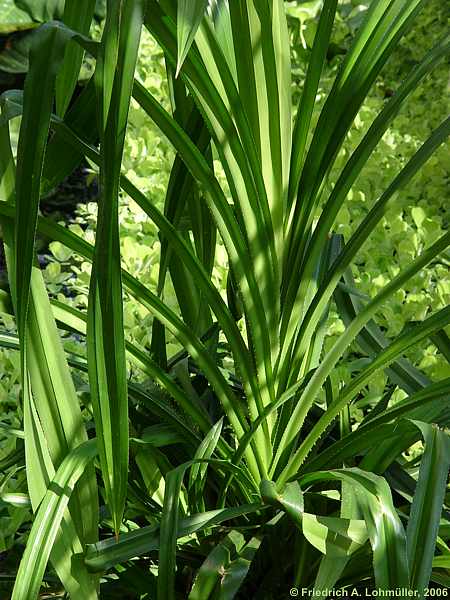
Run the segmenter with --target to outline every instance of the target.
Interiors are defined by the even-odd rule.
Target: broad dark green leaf
[[[63,65],[57,77],[56,86],[56,100],[57,112],[59,116],[63,116],[69,104],[76,85],[84,54],[84,50],[75,41],[71,41],[67,46],[65,52]],[[64,9],[63,22],[71,29],[81,34],[86,35],[88,34],[95,10],[96,0],[65,0],[64,5]]]
[[[14,0],[17,6],[31,15],[33,19],[39,22],[44,22],[55,19],[59,19],[62,17],[64,8],[64,0]]]

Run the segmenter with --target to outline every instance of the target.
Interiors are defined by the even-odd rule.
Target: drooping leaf
[[[408,587],[408,569],[406,549],[406,535],[393,503],[391,493],[387,483],[382,477],[354,468],[325,472],[318,472],[308,475],[301,479],[302,488],[315,482],[333,479],[348,482],[355,490],[358,505],[364,517],[373,553],[373,565],[376,584],[379,589],[387,590],[397,587]]]
[[[323,554],[331,558],[336,559],[343,558],[352,554],[356,551],[361,548],[368,538],[368,534],[365,520],[346,519],[335,517],[323,517],[318,515],[307,513],[303,513],[302,524],[302,530],[307,540]]]

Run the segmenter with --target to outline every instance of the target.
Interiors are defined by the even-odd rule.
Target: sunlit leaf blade
[[[357,335],[386,299],[422,268],[428,264],[434,257],[447,248],[450,243],[450,233],[446,233],[436,242],[426,250],[379,292],[365,307],[357,316],[328,353],[309,381],[302,394],[303,401],[299,401],[292,414],[290,423],[284,434],[275,461],[275,465],[282,452],[283,446],[292,435],[291,440],[296,435],[292,432],[300,430],[309,409],[313,404],[317,393],[346,347]],[[300,448],[290,460],[279,480],[280,484],[296,472],[311,448],[310,442],[318,439],[316,431],[308,433],[308,443],[303,442]],[[337,404],[325,413],[323,421],[330,419]],[[430,317],[431,332],[435,329],[439,316],[434,319]],[[445,319],[444,315],[448,316],[449,311],[443,309],[441,316]],[[354,380],[351,385],[357,385]]]
[[[321,452],[315,457],[308,461],[307,470],[315,470],[324,468],[324,465],[337,466],[338,462],[356,455],[366,448],[372,447],[386,439],[388,435],[395,434],[395,430],[401,418],[420,419],[430,419],[429,423],[438,421],[441,414],[446,412],[446,400],[450,391],[450,379],[442,381],[428,386],[422,390],[406,398],[391,408],[384,411],[367,422],[361,424],[353,431]]]
[[[324,517],[308,513],[304,513],[302,519],[302,530],[307,540],[323,554],[332,558],[342,558],[350,555],[362,547],[368,538],[368,535],[365,521],[350,519],[344,519],[336,517]]]
[[[408,587],[408,568],[406,550],[406,535],[399,517],[394,506],[389,486],[383,478],[356,468],[313,473],[301,479],[302,488],[315,482],[326,480],[335,480],[346,481],[353,486],[359,506],[365,520],[373,553],[373,563],[376,584],[379,589],[386,590],[398,587]]]
[[[29,540],[21,561],[12,597],[13,600],[32,600],[37,598],[48,559],[56,536],[62,520],[75,484],[83,473],[86,467],[96,454],[96,446],[95,441],[89,441],[70,452],[62,462],[51,483],[41,503],[31,530]]]
[[[408,393],[412,393],[418,391],[427,386],[430,382],[428,377],[404,358],[399,358],[385,370],[391,381],[399,386]],[[370,321],[360,333],[356,339],[358,345],[364,353],[371,357],[376,357],[381,350],[388,345],[388,341],[378,325],[374,321]],[[350,323],[363,306],[360,299],[338,287],[334,293],[334,297],[338,311],[345,324]],[[349,269],[344,275],[344,281],[350,284],[354,283],[353,277]]]
[[[128,409],[126,364],[124,336],[118,214],[119,184],[122,154],[140,36],[143,18],[144,4],[139,2],[108,3],[107,20],[95,76],[98,95],[101,144],[101,160],[100,171],[101,199],[99,203],[95,249],[91,279],[88,312],[88,357],[90,386],[99,446],[99,452],[107,499],[112,515],[115,531],[119,531],[125,504],[128,470]]]
[[[293,482],[287,483],[281,492],[277,489],[275,482],[265,480],[261,483],[260,490],[261,496],[264,502],[281,507],[301,529],[302,519],[304,511],[304,502],[302,490],[297,482]]]
[[[227,323],[227,334],[230,330],[229,341],[236,345],[236,351],[242,368],[249,375],[244,380],[244,386],[248,382],[249,389],[248,398],[258,397],[253,402],[260,402],[258,389],[252,369],[249,363],[249,355],[243,344],[242,340],[232,316],[226,308],[220,296],[209,281],[202,275],[201,281],[204,292],[208,292],[209,303],[213,302],[214,307],[220,308],[220,313],[224,320],[223,324]],[[122,175],[121,182],[122,187],[163,229],[167,236],[170,232],[172,244],[177,240],[176,251],[183,249],[183,260],[188,259],[198,272],[199,261],[192,262],[193,255],[184,251],[185,243],[180,244],[180,237],[174,238],[174,231],[159,212],[137,188]],[[137,97],[140,102],[144,102],[144,106],[153,117],[158,116],[158,123],[164,124],[164,131],[168,127],[170,118],[160,106],[156,104],[154,99],[137,83],[134,91],[139,90]],[[87,156],[95,162],[98,162],[98,153],[90,146],[84,143],[57,119],[52,122],[58,132],[62,134],[62,139],[67,140],[77,148],[83,149]],[[227,386],[220,382],[220,390],[219,397],[228,398],[224,406],[232,407],[233,412],[226,408],[227,413],[233,426],[239,432],[243,420],[240,409],[236,404],[233,394]],[[202,368],[206,369],[205,373],[210,373],[213,365],[217,376],[212,376],[211,381],[215,387],[217,380],[224,379],[210,357],[205,354],[203,358],[208,359],[208,366],[202,359]],[[173,121],[170,125],[172,133],[177,135],[176,139],[181,143],[181,148],[186,149],[185,145],[188,141]],[[141,301],[145,297],[154,296],[140,284],[134,281],[132,293],[136,294],[137,288],[141,289],[136,297]],[[205,165],[202,159],[194,151],[195,159],[201,162],[195,167],[195,162],[188,162],[195,175],[201,173]],[[53,230],[52,236],[56,235],[56,230],[66,238],[65,244],[70,246],[69,237],[74,241],[76,240],[72,235],[48,224]],[[183,334],[183,344],[188,344],[189,348],[196,344],[192,334],[187,337]],[[77,243],[78,247],[77,251],[85,255],[87,246],[85,242],[78,239]],[[209,181],[211,176],[210,171],[205,180],[205,174],[199,178],[203,184]],[[181,329],[186,330],[186,326],[177,319],[180,326],[175,335],[181,334]],[[256,468],[253,458],[249,455],[249,460],[253,463],[252,468]],[[125,284],[129,286],[130,279],[126,277]],[[165,305],[163,311],[168,315],[168,310]],[[163,303],[158,301],[158,306],[163,307]],[[215,184],[212,189],[219,191]],[[221,202],[225,199],[222,195]],[[210,293],[214,293],[215,299]],[[193,150],[192,145],[189,150]],[[246,257],[245,253],[241,256]],[[198,354],[196,349],[196,358]]]
[[[289,181],[289,189],[288,207],[289,211],[297,191],[309,128],[321,74],[327,53],[338,0],[325,0],[316,34],[300,103],[296,117],[293,133],[293,143],[291,161],[291,169]]]
[[[374,361],[344,388],[335,403],[325,412],[305,438],[280,477],[280,481],[290,472],[295,473],[294,469],[301,465],[312,448],[331,422],[338,416],[340,412],[349,402],[376,370],[388,364],[412,345],[427,337],[441,326],[450,322],[450,307],[446,307],[421,323],[397,337],[384,351],[380,353]],[[443,235],[445,243],[450,242],[450,236]]]
[[[450,439],[449,434],[435,426],[416,421],[415,423],[420,430],[425,442],[425,449],[421,461],[418,480],[411,508],[407,531],[407,541],[408,559],[410,571],[410,583],[411,589],[417,590],[418,596],[423,597],[424,591],[429,584],[432,566],[436,566],[434,558],[437,537],[445,495],[450,464]]]
[[[261,485],[261,494],[264,501],[270,504],[277,505],[284,510],[303,533],[306,539],[321,552],[329,556],[341,558],[351,554],[360,548],[368,538],[366,526],[364,521],[334,517],[325,517],[305,512],[304,508],[303,493],[298,482],[291,482],[287,484],[282,492],[278,492],[273,482],[265,481]]]
[[[187,54],[194,39],[197,30],[208,6],[208,0],[179,0],[177,4],[177,66],[176,75],[178,75]]]
[[[345,136],[376,76],[390,55],[395,44],[408,29],[421,6],[421,0],[409,2],[402,0],[381,0],[372,3],[343,63],[322,111],[306,158],[299,185],[299,193],[289,215],[288,228],[287,250],[285,254],[285,267],[289,264],[291,268],[284,273],[283,292],[289,304],[295,303],[298,293],[305,248],[311,228],[315,207],[317,203],[327,175],[330,170]],[[291,316],[289,310],[286,319]],[[291,323],[291,330],[295,323]]]
[[[281,596],[280,574],[289,574],[290,584],[321,590],[364,585],[386,592],[410,587],[413,579],[448,586],[448,509],[444,505],[445,477],[437,459],[442,440],[433,439],[429,423],[449,427],[448,378],[433,382],[404,358],[425,342],[440,369],[449,353],[447,329],[450,310],[433,301],[429,311],[391,340],[374,322],[429,265],[433,287],[448,260],[449,233],[444,230],[425,240],[416,207],[411,213],[419,241],[408,262],[394,256],[389,284],[368,297],[351,278],[354,265],[361,274],[358,251],[395,207],[394,200],[449,136],[450,120],[445,121],[423,142],[422,130],[408,142],[413,155],[377,198],[370,197],[360,225],[356,226],[349,192],[362,174],[378,195],[378,174],[371,167],[382,149],[377,146],[410,95],[416,101],[419,83],[450,50],[447,37],[419,59],[393,95],[380,96],[377,79],[386,62],[396,63],[404,47],[398,45],[426,0],[376,0],[354,8],[333,0],[288,6],[283,0],[245,1],[108,0],[101,43],[91,41],[60,24],[61,46],[45,36],[39,67],[44,75],[24,94],[8,92],[0,120],[0,150],[8,149],[0,164],[0,216],[12,293],[0,292],[0,309],[9,323],[15,307],[19,336],[0,330],[0,345],[13,351],[20,346],[23,376],[24,426],[6,419],[7,452],[0,441],[0,469],[23,470],[26,453],[29,498],[34,509],[55,488],[46,489],[74,446],[82,445],[87,435],[65,358],[82,390],[83,417],[94,414],[105,505],[101,542],[86,545],[99,522],[95,490],[82,476],[65,509],[51,511],[57,532],[44,541],[44,567],[35,549],[28,545],[32,594],[38,588],[49,557],[53,568],[44,576],[52,594],[59,593],[53,571],[74,600],[95,600],[99,580],[102,595],[136,593],[168,600],[189,595],[217,600],[250,595]],[[95,248],[87,242],[94,226],[80,234],[38,214],[39,196],[57,187],[84,159],[100,174],[101,191]],[[159,187],[146,196],[131,180],[128,160],[121,159],[132,93],[133,118],[150,119],[176,153],[163,210],[159,210]],[[41,273],[33,264],[35,231],[66,246],[86,268],[93,262],[88,314],[47,297]],[[119,189],[126,214],[130,203],[153,222],[141,226],[161,241],[159,280],[155,291],[153,253],[150,286],[120,264]],[[28,147],[19,147],[20,208],[15,211],[13,167],[7,131],[7,120],[32,113]],[[157,91],[142,52],[136,74],[142,83],[133,81],[143,12],[158,66],[164,57],[167,77]],[[304,46],[299,70],[296,48],[291,47],[291,14],[312,16],[300,19],[300,35],[316,30],[312,51]],[[83,50],[96,61],[95,76],[77,98],[71,98]],[[145,331],[130,328],[131,340],[125,344],[123,311],[136,304],[145,327],[152,322],[152,345]],[[345,325],[339,337],[326,339],[329,307],[334,300]],[[291,75],[305,84],[297,120],[292,133]],[[352,10],[343,58],[335,57],[333,23],[337,14],[338,38],[347,21],[346,9]],[[352,216],[347,243],[332,232],[348,200]],[[75,14],[73,1],[67,0],[65,20],[86,33],[90,11]],[[53,55],[70,37],[74,57],[56,80],[52,72],[64,54]],[[27,500],[25,490],[4,491],[0,480],[0,499],[9,507]],[[426,443],[419,475],[416,451],[421,432],[410,420],[423,421]],[[382,107],[365,134],[354,120]],[[73,354],[74,338],[83,347],[87,333],[88,356]],[[169,336],[183,348],[167,357]],[[217,230],[221,264],[213,270]],[[403,163],[403,156],[385,156],[389,164]],[[55,83],[57,116],[51,114]],[[423,552],[416,542],[421,535],[427,543]],[[359,141],[345,165],[347,149]],[[54,321],[66,337],[62,346]],[[424,178],[437,168],[429,162]],[[78,4],[92,9],[93,0]],[[43,81],[42,99],[36,87]]]
[[[447,36],[436,44],[425,56],[419,65],[413,70],[381,111],[348,161],[338,179],[320,215],[319,221],[312,234],[301,270],[298,295],[299,299],[303,298],[308,287],[309,280],[314,270],[322,248],[328,237],[339,210],[343,204],[347,194],[379,141],[393,119],[401,108],[410,94],[416,89],[419,82],[450,52],[450,40]],[[400,178],[394,182],[394,188],[390,187],[391,191],[399,184],[404,185]],[[369,235],[370,230],[366,229],[366,236],[360,240],[364,241]],[[290,310],[286,309],[286,316],[291,315]],[[294,308],[292,315],[297,313]]]
[[[199,61],[198,53],[191,51],[186,59],[182,73],[200,108],[207,116],[235,203],[231,214],[216,189],[212,189],[211,183],[216,183],[210,176],[206,182],[199,180],[207,191],[206,197],[223,240],[242,292],[243,301],[247,306],[246,317],[249,321],[255,355],[255,361],[260,377],[260,392],[256,393],[254,387],[248,396],[253,414],[262,407],[254,404],[253,396],[264,394],[267,403],[273,390],[270,357],[276,346],[276,317],[278,301],[269,291],[276,288],[277,264],[274,245],[274,233],[259,159],[255,150],[255,144],[244,111],[239,109],[241,102],[232,74],[224,56],[216,41],[210,25],[206,20],[198,31],[196,44],[203,60]],[[174,22],[165,18],[157,4],[150,0],[152,18],[146,21],[151,32],[160,42],[168,55],[175,58]],[[198,178],[198,163],[194,172],[191,167],[192,161],[169,130],[167,134],[185,160],[194,176]],[[268,444],[258,440],[260,452],[269,453]],[[267,257],[256,263],[248,260],[252,252],[256,256]],[[269,329],[263,325],[268,319],[270,323]],[[168,130],[164,122],[163,132]],[[258,283],[256,282],[255,267],[257,272]],[[253,248],[249,253],[248,244]],[[236,117],[236,125],[231,117]],[[236,226],[240,227],[238,235]]]
[[[297,368],[291,368],[291,377],[297,377],[300,362],[307,347],[308,341],[319,318],[342,276],[361,247],[367,240],[376,225],[386,212],[396,193],[409,182],[430,158],[439,146],[444,143],[450,133],[450,118],[446,118],[433,132],[409,161],[375,203],[342,250],[321,285],[314,297],[299,328],[296,338],[293,353],[297,364]]]
[[[30,274],[28,308],[22,305],[21,309],[25,314],[25,332],[19,329],[24,377],[25,446],[27,459],[28,487],[34,511],[39,506],[54,472],[69,451],[87,439],[79,403],[50,308],[50,304],[40,270],[33,267]],[[77,582],[71,570],[73,555],[82,551],[82,543],[97,540],[98,512],[97,492],[93,469],[89,468],[84,473],[77,490],[70,502],[69,511],[64,518],[64,533],[59,532],[51,556],[51,561],[68,592],[76,596],[78,588],[87,597],[96,597],[96,585],[81,568]],[[14,211],[14,195],[17,203],[17,220],[24,218],[23,189],[18,183],[14,191],[14,165],[9,142],[5,137],[6,131],[4,122],[0,127],[1,145],[1,178],[6,200]],[[3,232],[9,279],[19,317],[19,305],[14,291],[17,271],[15,257],[20,256],[11,223],[4,222]],[[40,170],[43,158],[36,147],[36,155],[18,154],[18,173],[30,170],[29,179],[34,181],[33,191],[35,204],[39,201]],[[54,78],[58,64],[58,58],[53,69],[53,75],[46,83],[49,88],[41,88],[41,96],[47,99],[40,105],[28,104],[27,96],[25,111],[29,124],[35,119],[46,121],[52,98]],[[52,32],[53,25],[48,25],[36,39],[35,52],[40,52],[41,44],[44,56],[54,51]],[[49,70],[48,63],[31,60],[30,71],[31,81],[45,80],[44,74]],[[29,131],[21,131],[22,143],[27,146],[35,144],[34,135]],[[55,35],[61,35],[58,48],[64,43],[66,37],[57,26]],[[34,259],[33,239],[31,240],[31,263]],[[27,233],[33,238],[34,230],[33,226]],[[89,511],[83,511],[81,506],[89,506]],[[25,245],[22,237],[22,252]]]
[[[167,326],[186,348],[202,369],[217,392],[225,411],[230,417],[230,421],[234,424],[236,423],[235,416],[241,417],[241,410],[236,401],[237,399],[221,372],[210,356],[207,350],[202,343],[188,327],[163,303],[153,294],[128,273],[124,271],[123,276],[125,285],[138,302],[153,313]],[[87,259],[92,261],[93,253],[93,247],[83,239],[57,224],[44,218],[40,218],[38,222],[39,230],[66,245]],[[205,434],[210,428],[210,424],[197,410],[194,419]],[[153,374],[158,380],[161,375],[165,387],[168,387],[171,394],[176,388],[170,387],[170,378],[164,377],[160,369],[155,369]],[[14,212],[0,202],[0,214],[12,218]],[[195,410],[195,405],[191,405],[191,411],[189,411],[189,406],[185,405],[189,412]],[[181,400],[180,395],[175,396]]]
[[[204,509],[204,504],[202,507],[202,495],[205,483],[205,477],[207,469],[207,463],[203,464],[194,464],[191,468],[188,485],[188,490],[192,490],[192,505]],[[220,419],[211,429],[202,441],[195,453],[194,458],[195,459],[211,458],[215,450],[221,434],[223,425],[223,419]]]

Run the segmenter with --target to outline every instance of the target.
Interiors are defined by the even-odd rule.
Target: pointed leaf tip
[[[177,43],[178,47],[177,58],[177,64],[175,76],[177,78],[189,50],[195,37],[195,35],[208,6],[208,0],[179,0],[177,14]]]

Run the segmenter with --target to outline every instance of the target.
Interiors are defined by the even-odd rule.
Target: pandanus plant
[[[316,121],[313,113],[338,5],[337,0],[323,2],[298,108],[292,105],[289,37],[283,0],[109,0],[101,42],[87,38],[95,4],[94,0],[65,0],[64,22],[46,22],[35,37],[24,91],[3,94],[0,128],[1,224],[18,339],[4,334],[1,342],[21,350],[23,442],[29,496],[35,516],[13,589],[13,600],[37,598],[41,587],[57,590],[48,561],[71,599],[87,600],[125,585],[133,598],[282,598],[296,585],[325,593],[336,586],[415,590],[420,598],[430,581],[442,591],[449,582],[448,525],[445,498],[450,449],[448,433],[450,380],[432,381],[403,357],[409,348],[431,337],[448,359],[450,308],[443,308],[388,340],[376,323],[377,313],[386,301],[450,245],[448,232],[426,248],[372,298],[363,300],[352,277],[351,263],[401,191],[450,134],[450,118],[438,127],[381,194],[348,240],[333,233],[337,215],[365,164],[409,96],[450,50],[449,37],[438,41],[389,98],[345,164],[331,190],[325,184],[349,130],[372,85],[400,41],[419,17],[424,0],[372,0]],[[120,171],[128,116],[132,97],[173,145],[175,156],[162,212]],[[84,158],[98,168],[101,189],[94,247],[72,231],[39,214],[39,198],[60,183]],[[87,314],[48,297],[34,249],[36,232],[62,243],[92,263]],[[121,267],[118,209],[119,197],[136,202],[160,230],[161,247],[158,289],[150,289]],[[145,26],[164,51],[171,111],[166,110],[134,76],[141,31]],[[154,316],[150,346],[145,348],[124,339],[123,296],[126,292]],[[358,424],[351,425],[348,408],[380,369],[388,374],[385,394]],[[354,348],[368,358],[343,388],[336,384],[339,359]],[[217,237],[226,248],[229,267],[226,298],[212,282]],[[330,349],[323,351],[329,303],[334,302],[346,326]],[[86,335],[86,358],[65,352],[59,331]],[[73,95],[84,51],[96,61],[94,74],[79,96]],[[71,375],[77,370],[88,374],[89,396],[81,407]],[[11,151],[9,119],[22,115],[16,159]],[[180,307],[178,313],[163,301],[169,275]],[[423,441],[420,468],[404,454],[417,441]],[[166,335],[175,336],[184,350],[173,356],[166,355]],[[391,404],[394,389],[404,390],[404,400]],[[129,378],[126,365],[131,363],[143,377]],[[234,367],[225,371],[223,357]]]

